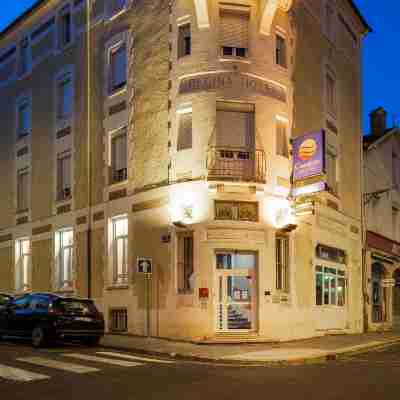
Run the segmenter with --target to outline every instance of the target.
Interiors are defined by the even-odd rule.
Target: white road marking
[[[77,364],[63,362],[51,359],[40,357],[30,357],[26,358],[20,358],[16,361],[21,361],[35,365],[47,367],[76,373],[80,374],[99,371],[99,369],[85,366]]]
[[[63,356],[76,358],[81,360],[90,361],[98,363],[102,363],[119,366],[126,367],[131,367],[142,366],[143,364],[135,362],[131,362],[122,360],[111,359],[107,358],[88,355],[75,353],[64,353]]]
[[[96,354],[114,357],[117,357],[125,359],[142,361],[149,362],[165,364],[173,364],[176,362],[172,361],[155,359],[144,357],[136,356],[125,354],[115,352],[99,351],[101,352],[96,352]]]
[[[10,367],[5,365],[0,365],[0,378],[5,378],[3,379],[24,382],[29,382],[48,379],[50,378],[49,376],[32,372],[25,370],[17,368]]]

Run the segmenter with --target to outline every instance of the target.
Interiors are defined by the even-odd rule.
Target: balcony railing
[[[250,182],[265,183],[266,179],[266,165],[265,152],[262,150],[250,150],[242,148],[216,147],[210,147],[208,151],[207,162],[208,180],[239,181]]]

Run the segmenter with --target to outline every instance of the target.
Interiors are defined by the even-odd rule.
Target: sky
[[[364,40],[363,53],[363,120],[364,132],[369,132],[368,114],[372,110],[380,106],[384,107],[388,113],[388,125],[393,125],[394,121],[400,124],[400,105],[397,105],[396,99],[397,93],[400,93],[400,77],[397,73],[397,69],[400,64],[400,52],[397,47],[400,40],[400,27],[398,20],[400,13],[400,0],[354,0],[373,30]],[[1,0],[2,4],[0,15],[0,31],[24,11],[37,1],[35,0]]]

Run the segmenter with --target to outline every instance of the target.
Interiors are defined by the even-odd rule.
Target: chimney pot
[[[387,113],[384,108],[380,107],[375,110],[373,110],[370,114],[370,126],[371,134],[376,135],[374,136],[379,136],[383,135],[386,131],[387,127]]]

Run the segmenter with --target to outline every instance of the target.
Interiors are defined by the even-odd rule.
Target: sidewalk
[[[180,342],[163,339],[118,335],[106,335],[101,342],[104,347],[128,350],[145,354],[160,356],[175,357],[181,359],[215,362],[246,364],[291,363],[303,363],[320,360],[331,360],[345,354],[369,351],[384,346],[400,342],[400,333],[386,332],[384,333],[369,333],[354,335],[334,335],[283,343],[271,344],[260,343],[254,344],[231,344],[227,345],[215,344],[196,344],[185,342]]]

